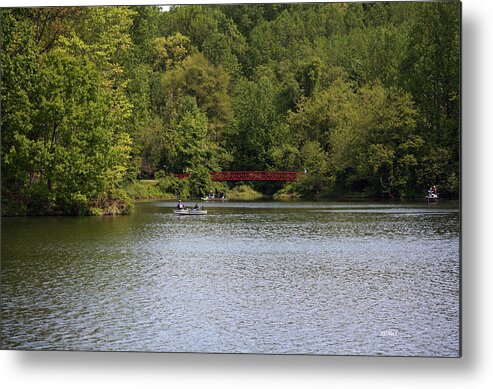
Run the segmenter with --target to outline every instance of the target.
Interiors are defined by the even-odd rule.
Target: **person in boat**
[[[200,209],[198,203],[195,203],[194,207],[192,208],[195,210],[199,210]]]
[[[179,210],[183,210],[184,209],[184,205],[182,201],[180,200],[179,200],[177,205],[177,209]]]
[[[428,198],[438,198],[438,194],[436,185],[433,185],[428,191]]]

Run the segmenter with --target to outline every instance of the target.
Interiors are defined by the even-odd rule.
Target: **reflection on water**
[[[170,202],[139,203],[133,216],[78,218],[63,217],[43,218],[3,218],[2,223],[1,334],[0,343],[3,348],[39,349],[279,353],[310,353],[340,355],[398,355],[457,356],[459,351],[459,214],[456,203],[425,204],[377,203],[237,203],[229,202],[208,204],[209,216],[179,217],[172,215]]]

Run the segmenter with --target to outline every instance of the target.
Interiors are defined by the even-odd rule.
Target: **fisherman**
[[[181,200],[178,200],[177,208],[178,210],[182,210],[184,209],[184,205]]]

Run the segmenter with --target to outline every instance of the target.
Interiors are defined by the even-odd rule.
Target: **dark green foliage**
[[[275,126],[278,118],[275,108],[275,104],[276,92],[275,87],[269,79],[265,76],[261,76],[257,81],[250,81],[246,79],[240,80],[237,84],[234,93],[234,108],[236,119],[235,127],[231,133],[229,143],[234,150],[234,155],[233,168],[239,170],[263,170],[269,162],[269,157],[268,152],[272,143],[272,130]]]
[[[168,13],[155,6],[65,8],[1,9],[2,209],[3,214],[94,214],[127,212],[130,201],[120,190],[138,178],[160,177],[157,191],[178,196],[203,196],[221,184],[211,182],[208,172],[226,170],[292,170],[306,172],[286,193],[311,197],[348,194],[399,197],[423,195],[429,185],[437,184],[442,196],[459,195],[459,152],[460,2],[411,3],[357,3],[175,6]],[[280,188],[279,184],[263,183],[254,187],[270,194]],[[171,173],[191,172],[189,181],[172,178]]]
[[[118,77],[119,69],[113,58],[126,36],[122,30],[131,13],[128,9],[113,8],[107,15],[100,9],[88,9],[75,15],[82,24],[93,18],[113,19],[114,34],[100,41],[99,36],[88,37],[86,42],[82,41],[72,20],[74,12],[48,9],[24,10],[2,10],[3,31],[2,40],[2,186],[2,209],[3,213],[66,214],[89,214],[91,208],[102,208],[102,213],[128,212],[127,199],[118,190],[126,175],[129,165],[132,141],[125,127],[131,113],[131,106],[123,93],[124,83]],[[43,36],[36,27],[38,23],[44,23]],[[21,49],[20,40],[24,41],[22,46],[27,49]],[[102,30],[95,35],[105,35]]]
[[[405,60],[402,64],[402,79],[405,86],[412,94],[420,113],[417,124],[417,131],[426,141],[428,145],[437,146],[436,150],[430,149],[428,157],[436,167],[426,178],[438,180],[443,188],[450,193],[458,194],[459,158],[459,134],[460,96],[459,92],[460,74],[460,2],[450,2],[448,3],[430,3],[414,7],[415,18],[412,26]]]

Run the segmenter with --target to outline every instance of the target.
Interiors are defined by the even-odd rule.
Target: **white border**
[[[491,195],[493,190],[491,169],[493,165],[493,126],[491,122],[493,107],[492,61],[493,23],[492,1],[463,0],[463,112],[462,175],[463,257],[463,358],[455,359],[265,356],[174,354],[31,352],[0,351],[0,384],[5,388],[112,388],[183,387],[206,388],[245,388],[268,387],[297,388],[325,387],[344,388],[393,388],[484,388],[493,381],[492,364],[493,347],[492,340],[493,254],[490,243],[493,232],[491,225],[493,220]],[[110,1],[106,0],[84,1],[22,1],[2,0],[1,6],[145,4],[165,4],[202,3],[199,1]],[[232,1],[228,3],[244,3],[252,1]]]

